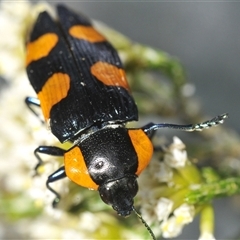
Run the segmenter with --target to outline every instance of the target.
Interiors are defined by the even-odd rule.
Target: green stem
[[[192,190],[187,194],[185,198],[185,202],[189,204],[202,204],[208,202],[217,197],[231,196],[240,192],[240,178],[229,178],[227,179],[221,180],[217,182],[204,184],[200,185],[198,189]]]
[[[200,219],[200,232],[203,237],[206,234],[213,234],[214,228],[214,211],[212,205],[208,204],[204,206],[201,212]]]

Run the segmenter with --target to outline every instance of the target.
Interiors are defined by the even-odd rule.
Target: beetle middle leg
[[[39,146],[39,147],[35,149],[34,154],[36,157],[38,161],[38,162],[35,168],[36,174],[37,176],[37,171],[40,166],[44,164],[43,160],[41,159],[40,154],[45,154],[53,156],[63,156],[66,151],[65,150],[58,147],[52,146]],[[63,166],[49,176],[46,182],[46,185],[49,190],[55,195],[55,198],[52,204],[54,208],[56,206],[60,200],[60,194],[55,191],[55,190],[48,184],[56,181],[66,177],[65,168],[64,166]]]
[[[65,167],[63,166],[61,167],[56,171],[49,176],[46,183],[47,188],[55,195],[55,198],[52,203],[52,206],[55,208],[59,202],[61,198],[60,194],[53,189],[49,184],[49,183],[54,182],[61,179],[66,177]]]

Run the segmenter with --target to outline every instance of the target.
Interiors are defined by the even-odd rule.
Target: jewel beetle
[[[126,123],[138,120],[138,110],[131,93],[121,61],[116,51],[106,38],[93,27],[89,19],[81,14],[77,14],[62,5],[58,5],[56,9],[57,13],[57,19],[53,19],[46,11],[40,13],[30,33],[26,46],[26,71],[31,84],[37,94],[37,98],[29,97],[25,99],[26,104],[34,114],[38,115],[35,110],[35,106],[41,107],[44,118],[52,133],[62,143],[69,141],[73,146],[68,150],[53,146],[40,146],[33,151],[38,161],[36,169],[43,163],[40,155],[45,154],[64,157],[64,165],[49,176],[46,183],[47,188],[55,195],[54,206],[59,202],[60,196],[49,184],[55,181],[67,177],[75,183],[86,188],[97,190],[102,200],[111,206],[120,216],[127,216],[133,211],[138,215],[154,238],[152,231],[134,208],[134,198],[138,191],[137,178],[150,162],[153,152],[151,138],[155,131],[162,128],[170,128],[188,131],[201,130],[222,123],[228,114],[220,115],[208,121],[198,124],[183,125],[150,123],[140,128],[126,128]]]

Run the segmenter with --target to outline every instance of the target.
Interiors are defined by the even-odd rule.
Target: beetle
[[[46,11],[40,13],[31,31],[26,47],[26,71],[31,84],[37,94],[37,98],[27,97],[25,101],[28,107],[37,115],[34,106],[41,107],[44,118],[52,133],[62,143],[69,141],[73,145],[67,150],[53,146],[40,146],[33,151],[38,161],[37,168],[44,163],[39,155],[44,154],[64,157],[64,165],[49,176],[46,183],[47,188],[56,196],[53,202],[54,207],[59,202],[60,196],[49,184],[66,177],[82,187],[97,190],[103,202],[110,205],[120,216],[127,216],[133,211],[137,213],[134,207],[134,198],[138,191],[137,178],[150,162],[153,152],[152,135],[160,128],[170,128],[188,131],[201,130],[222,123],[228,114],[220,115],[208,121],[199,124],[181,125],[163,123],[161,124],[150,123],[140,128],[127,128],[126,123],[138,120],[138,110],[131,93],[121,61],[116,51],[106,38],[93,27],[89,19],[81,14],[77,14],[62,5],[57,5],[57,19],[53,19]],[[149,228],[140,216],[144,224]]]

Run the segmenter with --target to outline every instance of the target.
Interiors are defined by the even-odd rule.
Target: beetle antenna
[[[151,228],[150,227],[142,217],[140,213],[139,214],[133,205],[132,209],[133,211],[141,221],[144,225],[148,231],[151,236],[153,240],[156,240],[156,238]]]
[[[170,124],[166,123],[158,124],[150,123],[143,127],[143,130],[149,135],[155,131],[161,128],[168,128],[191,132],[192,131],[201,131],[204,129],[206,129],[223,123],[226,118],[228,118],[228,114],[226,112],[225,114],[219,115],[210,120],[205,121],[205,122],[194,124],[184,125]]]

